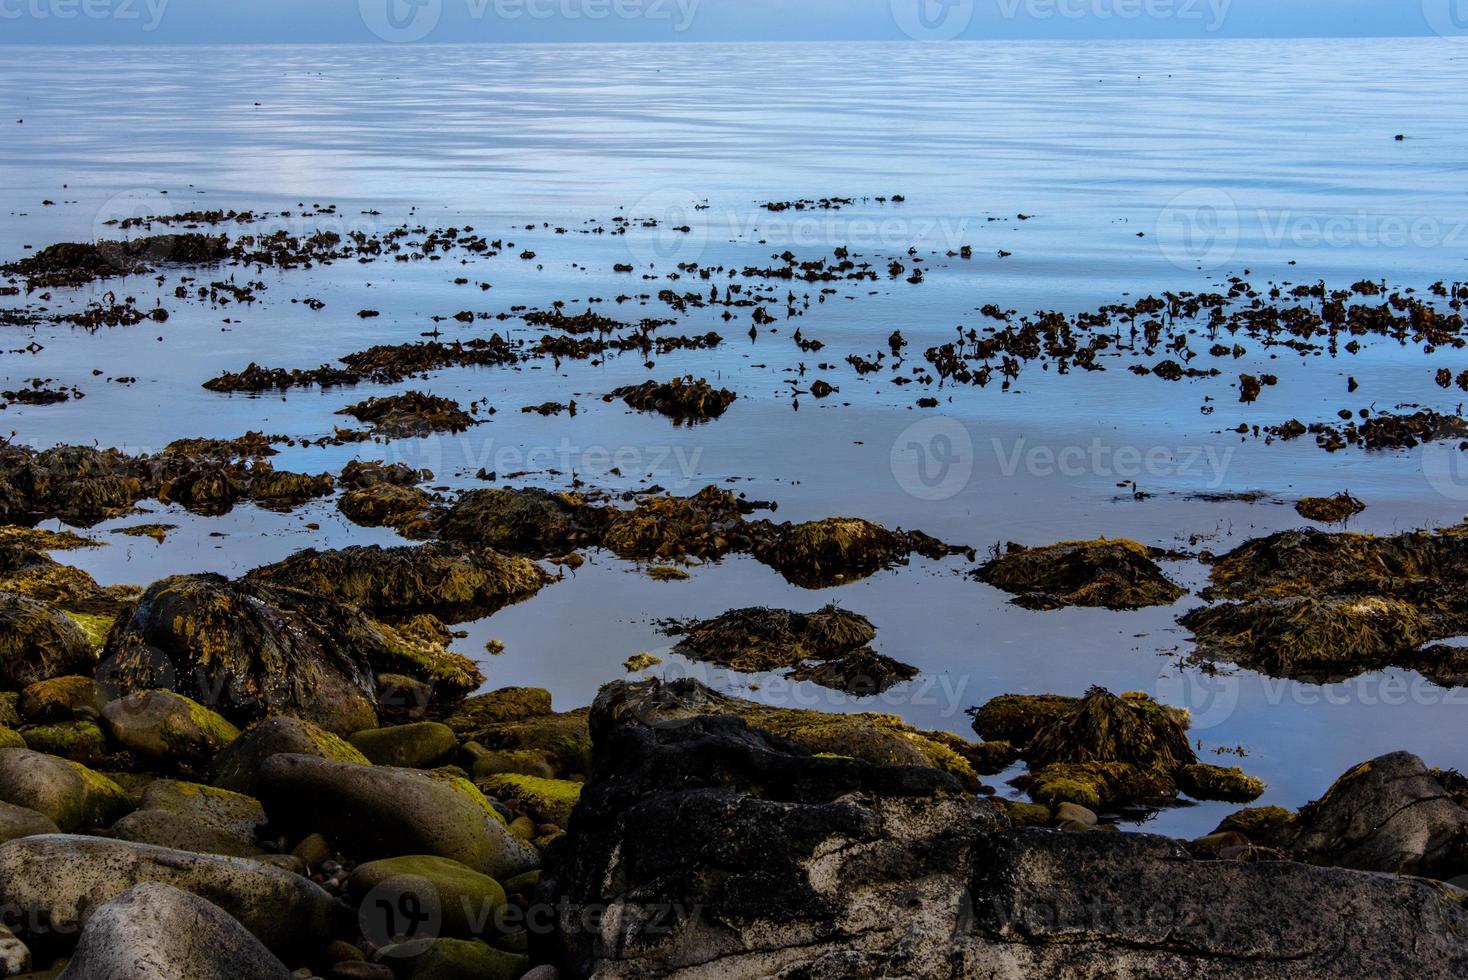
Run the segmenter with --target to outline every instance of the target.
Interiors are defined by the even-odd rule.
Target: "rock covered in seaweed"
[[[536,488],[513,489],[496,487],[470,491],[459,498],[444,516],[440,524],[440,534],[446,540],[492,548],[506,553],[541,557],[562,554],[599,539],[601,522],[597,513],[577,497]]]
[[[650,380],[639,385],[615,389],[606,399],[619,398],[635,410],[661,413],[679,422],[695,423],[720,417],[736,399],[735,393],[726,389],[716,389],[704,379],[688,378],[675,378],[665,384]]]
[[[13,594],[0,592],[0,688],[15,690],[39,681],[62,675],[89,673],[96,668],[97,654],[83,631],[76,623],[47,604]]]
[[[394,439],[426,436],[438,432],[461,432],[478,423],[452,400],[415,391],[410,391],[399,395],[370,398],[342,409],[339,414],[349,415],[371,426],[374,434],[383,438]]]
[[[858,580],[899,563],[905,563],[910,554],[917,552],[933,559],[962,552],[919,532],[893,531],[860,518],[837,517],[791,525],[769,527],[763,541],[754,549],[755,557],[779,571],[788,581],[806,588],[822,588]]]
[[[1035,610],[1051,610],[1071,606],[1101,607],[1120,611],[1173,603],[1187,592],[1167,578],[1155,562],[1156,552],[1127,539],[1101,540],[1065,542],[1049,546],[1030,548],[1011,543],[1004,553],[991,559],[974,573],[978,579],[1017,596],[1015,604]]]

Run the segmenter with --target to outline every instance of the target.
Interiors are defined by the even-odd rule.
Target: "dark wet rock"
[[[0,748],[0,801],[41,813],[65,832],[109,825],[133,807],[132,801],[122,787],[108,777],[94,771],[82,764],[28,749]]]
[[[0,846],[0,898],[8,907],[35,910],[32,922],[49,922],[49,929],[35,937],[52,946],[76,940],[77,932],[105,904],[140,883],[154,882],[194,894],[227,912],[275,954],[291,959],[313,955],[352,917],[349,911],[309,879],[256,862],[121,841],[75,836],[26,837]],[[24,930],[16,930],[26,938],[33,938]]]
[[[394,439],[426,436],[438,432],[461,432],[478,423],[453,400],[413,391],[404,394],[384,397],[374,397],[347,407],[338,414],[350,415],[371,426],[374,434],[383,438]]]
[[[1038,732],[1071,713],[1079,706],[1080,698],[1046,694],[1042,695],[1001,695],[988,701],[974,712],[973,729],[988,742],[1006,742],[1021,746],[1028,744]]]
[[[21,692],[17,705],[19,716],[31,725],[85,718],[97,719],[101,715],[105,700],[102,690],[93,678],[81,676],[63,676],[33,683]]]
[[[678,497],[664,494],[640,497],[631,510],[610,510],[603,516],[609,523],[602,537],[602,545],[624,559],[715,559],[733,551],[748,551],[755,545],[757,529],[745,521],[743,508],[735,494],[714,486],[709,486],[688,497]]]
[[[469,781],[451,774],[334,762],[310,756],[276,755],[264,762],[256,785],[272,826],[297,839],[318,831],[343,850],[364,859],[419,853],[448,858],[496,878],[518,874],[538,864],[535,854],[510,836],[503,820]]]
[[[771,527],[765,538],[754,550],[755,557],[779,571],[788,581],[806,588],[820,588],[858,580],[893,565],[905,562],[910,554],[917,553],[934,558],[963,551],[945,545],[930,537],[916,532],[893,531],[859,518],[837,517],[793,525]]]
[[[77,286],[96,280],[145,273],[159,263],[196,265],[213,264],[224,260],[230,254],[226,236],[212,236],[194,233],[181,233],[142,237],[121,241],[101,241],[81,243],[64,242],[48,246],[25,258],[0,268],[0,273],[24,277],[30,289]]]
[[[716,389],[704,379],[695,380],[690,376],[685,378],[676,378],[666,383],[647,381],[640,385],[615,389],[606,399],[620,398],[629,406],[640,411],[658,412],[680,422],[693,422],[706,421],[721,416],[737,397],[734,392],[724,389]]]
[[[483,618],[505,606],[533,595],[552,578],[531,560],[501,555],[491,550],[467,548],[444,542],[415,546],[384,548],[378,546],[352,547],[334,551],[304,550],[281,562],[253,570],[246,579],[306,591],[355,605],[375,616],[395,618],[430,612],[452,621]]]
[[[357,490],[385,484],[409,488],[432,478],[432,472],[425,470],[416,470],[402,462],[386,463],[370,460],[365,461],[353,460],[345,465],[338,479],[339,484],[347,488]]]
[[[811,753],[860,759],[874,764],[932,767],[948,774],[970,789],[977,789],[980,784],[968,755],[975,746],[947,733],[926,731],[907,725],[894,715],[829,713],[813,710],[772,707],[716,693],[692,678],[672,680],[618,681],[604,686],[598,694],[589,722],[595,726],[634,720],[644,724],[670,723],[707,715],[724,714],[740,717],[752,726],[784,738]]]
[[[291,714],[343,733],[376,726],[376,687],[370,657],[390,654],[391,638],[360,612],[318,595],[254,582],[231,581],[215,574],[168,578],[149,587],[132,613],[120,622],[107,643],[106,682],[122,693],[169,688],[210,706],[235,724],[246,724],[271,714]]]
[[[440,523],[440,533],[445,540],[492,548],[503,552],[540,557],[563,554],[600,537],[599,519],[579,498],[536,488],[486,488],[466,493],[451,507]]]
[[[10,593],[53,605],[65,613],[87,633],[94,646],[99,646],[89,624],[101,623],[137,597],[137,590],[126,586],[100,587],[90,575],[78,569],[58,562],[47,555],[25,544],[0,544],[0,593]]]
[[[125,816],[111,827],[109,835],[119,839],[170,847],[193,852],[245,857],[261,853],[257,841],[257,829],[267,821],[263,807],[252,797],[204,785],[163,779],[150,783],[143,792],[139,809]]]
[[[1392,872],[1444,879],[1468,874],[1468,808],[1452,796],[1437,775],[1430,772],[1420,758],[1405,752],[1396,752],[1356,766],[1339,778],[1321,799],[1306,805],[1295,818],[1262,838],[1264,842],[1284,847],[1313,863],[1371,871]]]
[[[622,714],[609,718],[597,710],[597,767],[572,818],[570,835],[550,852],[537,901],[565,903],[572,923],[581,909],[615,908],[599,930],[566,929],[537,947],[570,976],[670,977],[697,969],[727,977],[959,978],[978,976],[1136,976],[1313,977],[1345,969],[1372,976],[1448,976],[1468,965],[1468,916],[1460,902],[1421,882],[1292,864],[1193,860],[1179,844],[1160,837],[1011,830],[993,808],[933,771],[818,757],[729,717],[692,717],[675,724]]]
[[[73,956],[58,980],[291,980],[291,972],[237,920],[204,898],[157,882],[144,882],[131,888],[95,910],[85,924]]]
[[[764,608],[734,609],[714,619],[679,624],[673,628],[681,636],[675,651],[690,658],[748,672],[761,672],[795,667],[794,676],[855,694],[875,694],[917,674],[915,669],[879,655],[867,645],[876,637],[875,627],[864,617],[831,605],[812,613]]]
[[[370,762],[379,765],[418,769],[425,769],[441,762],[458,748],[458,740],[453,730],[447,726],[436,722],[418,722],[410,724],[378,729],[363,730],[353,734],[349,740]]]
[[[1366,504],[1345,491],[1329,497],[1304,497],[1295,504],[1296,512],[1306,519],[1322,523],[1343,523],[1366,509]]]
[[[241,735],[239,730],[215,712],[175,692],[162,690],[146,690],[112,701],[103,707],[102,716],[109,734],[114,741],[140,758],[168,770],[195,773],[206,772],[217,754]]]
[[[279,754],[308,755],[339,762],[365,765],[368,761],[360,752],[344,739],[311,723],[292,717],[271,717],[260,722],[248,730],[216,757],[211,776],[212,784],[223,789],[253,796],[261,767],[267,759]]]
[[[18,689],[35,682],[60,675],[88,672],[96,668],[98,655],[76,623],[46,604],[9,593],[0,593],[0,687]]]
[[[401,980],[514,980],[526,976],[527,960],[525,956],[497,949],[477,940],[463,940],[442,937],[434,939],[421,939],[385,947],[383,957],[396,965]]]
[[[1221,602],[1190,611],[1178,621],[1195,634],[1199,659],[1222,659],[1277,676],[1308,676],[1331,680],[1389,666],[1411,667],[1449,686],[1468,682],[1468,664],[1460,650],[1424,645],[1468,632],[1468,534],[1462,526],[1436,531],[1417,531],[1388,537],[1307,530],[1283,532],[1246,543],[1215,561],[1205,599]]]
[[[113,762],[109,739],[95,720],[82,719],[45,725],[28,727],[23,730],[26,748],[95,768],[111,766]]]
[[[391,526],[410,539],[425,539],[433,534],[429,513],[432,504],[429,494],[420,488],[380,482],[360,488],[348,490],[338,499],[338,509],[357,525],[368,527]]]
[[[1187,592],[1166,577],[1154,560],[1155,552],[1127,539],[1067,542],[1032,549],[1011,543],[1005,553],[990,560],[975,573],[978,579],[1017,596],[1015,603],[1029,609],[1050,610],[1071,606],[1100,607],[1119,610],[1171,604]]]

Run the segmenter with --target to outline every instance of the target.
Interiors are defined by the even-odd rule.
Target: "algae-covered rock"
[[[520,774],[550,779],[556,775],[546,753],[533,750],[518,750],[496,751],[488,749],[476,742],[471,741],[463,747],[471,759],[471,773],[476,780],[505,773]]]
[[[726,389],[716,389],[704,379],[696,379],[689,376],[662,383],[650,380],[639,385],[615,389],[607,398],[620,398],[630,407],[640,411],[656,412],[667,416],[679,423],[693,423],[705,421],[721,416],[736,398],[735,393]]]
[[[249,857],[261,852],[252,836],[247,838],[230,833],[187,814],[145,808],[129,813],[113,824],[107,834],[114,839],[171,848],[198,854],[209,854],[236,857]]]
[[[100,587],[90,575],[75,567],[58,562],[45,553],[17,543],[0,543],[0,593],[10,593],[48,604],[68,615],[92,637],[87,625],[92,619],[105,620],[136,597],[136,590],[127,586]]]
[[[64,832],[109,825],[133,807],[129,796],[116,782],[78,763],[29,749],[0,749],[0,801],[38,812],[53,820]]]
[[[433,504],[428,493],[421,488],[385,482],[380,482],[344,492],[337,502],[338,509],[354,523],[366,527],[393,527],[409,539],[421,539],[430,536],[429,510]]]
[[[1056,763],[1117,762],[1171,771],[1197,762],[1182,717],[1143,694],[1114,695],[1100,688],[1092,688],[1072,711],[1057,719],[1040,731],[1026,744],[1025,757],[1033,765]]]
[[[494,723],[475,728],[471,736],[491,751],[537,754],[547,761],[556,775],[563,778],[583,775],[589,771],[591,762],[591,743],[587,720],[588,710],[583,708],[574,711],[530,716],[518,720]]]
[[[1265,806],[1263,807],[1247,807],[1227,817],[1219,824],[1214,833],[1237,832],[1256,842],[1267,842],[1273,840],[1277,832],[1294,819],[1294,813],[1279,806]]]
[[[77,676],[63,676],[37,682],[28,686],[21,692],[17,705],[18,714],[28,723],[37,724],[84,718],[96,718],[100,716],[104,701],[103,693],[98,685],[91,677]]]
[[[0,726],[0,749],[7,748],[26,748],[25,738],[18,732],[8,727]]]
[[[85,924],[73,957],[57,980],[169,980],[291,980],[291,972],[236,919],[205,898],[156,882],[141,882],[95,910]]]
[[[1126,763],[1092,761],[1080,763],[1055,763],[1037,767],[1015,781],[1036,802],[1050,806],[1066,803],[1078,804],[1092,810],[1101,810],[1119,802],[1164,802],[1177,794],[1177,784],[1166,770],[1140,767]]]
[[[990,700],[974,712],[973,729],[988,742],[1007,742],[1021,747],[1028,744],[1036,733],[1073,711],[1079,706],[1080,698],[1046,694],[1042,695],[1001,695]]]
[[[266,815],[259,801],[247,795],[202,784],[164,779],[152,781],[143,791],[140,802],[142,809],[177,814],[217,829],[242,841],[253,842],[259,826],[265,823]]]
[[[97,656],[86,636],[76,624],[54,608],[41,602],[9,593],[0,593],[0,686],[17,690],[35,682],[62,675],[89,673],[96,668]]]
[[[391,439],[424,437],[437,432],[461,432],[478,423],[453,400],[410,390],[404,394],[382,397],[372,397],[341,410],[338,414],[350,415],[371,426],[375,436]]]
[[[300,589],[355,605],[378,617],[403,617],[430,611],[449,621],[483,618],[505,606],[533,595],[552,578],[529,559],[501,555],[489,549],[474,549],[443,543],[404,547],[352,547],[335,551],[304,550],[277,564],[253,570],[248,579]]]
[[[110,758],[110,748],[106,735],[95,721],[90,719],[75,720],[28,727],[23,732],[26,746],[39,752],[80,763],[87,766],[100,766]]]
[[[530,717],[552,714],[552,699],[549,691],[537,688],[505,688],[495,691],[473,696],[461,702],[445,720],[446,724],[458,734],[473,737],[475,732],[489,725],[520,721]]]
[[[502,800],[519,800],[524,810],[544,822],[549,822],[565,827],[580,795],[582,782],[541,778],[524,774],[503,773],[485,778],[479,784],[487,794]]]
[[[1321,523],[1343,523],[1366,509],[1365,503],[1345,492],[1328,497],[1305,497],[1296,503],[1295,509],[1303,518]]]
[[[990,560],[974,573],[978,579],[1017,596],[1014,603],[1028,609],[1051,610],[1071,606],[1096,607],[1124,610],[1171,604],[1187,592],[1165,577],[1145,545],[1123,539],[1070,542],[1031,549],[1012,543],[1004,553]]]
[[[153,690],[135,693],[108,703],[103,709],[102,716],[113,739],[140,757],[158,765],[187,772],[205,772],[219,752],[240,736],[239,730],[218,714],[190,699],[170,691]]]
[[[381,953],[384,961],[392,963],[400,980],[515,980],[526,972],[528,957],[499,950],[479,941],[437,938],[416,940],[386,947]]]
[[[537,488],[510,489],[497,487],[470,491],[459,498],[440,521],[440,535],[446,540],[487,547],[503,552],[537,557],[564,554],[599,538],[600,517],[577,498]]]
[[[211,784],[219,788],[253,796],[260,768],[267,759],[278,754],[308,755],[339,762],[366,765],[369,760],[344,739],[311,723],[288,717],[275,717],[259,722],[218,754],[211,770]]]
[[[108,639],[106,682],[122,694],[165,687],[210,705],[234,724],[246,724],[272,714],[290,714],[342,733],[375,726],[375,680],[369,661],[374,654],[389,655],[389,638],[359,611],[318,595],[254,582],[230,581],[216,574],[173,577],[154,584]]]
[[[350,912],[318,886],[303,877],[253,861],[100,838],[61,835],[22,838],[0,846],[0,903],[36,912],[22,926],[42,929],[37,937],[50,944],[76,940],[78,929],[108,902],[141,882],[157,882],[198,896],[223,909],[275,953],[291,960],[312,956],[352,918]]]
[[[437,908],[443,933],[452,937],[469,937],[492,931],[497,918],[505,904],[505,891],[495,879],[450,859],[427,855],[409,855],[359,864],[349,879],[350,893],[359,904],[368,894],[411,895],[421,908]],[[362,917],[373,926],[374,908],[363,907]]]
[[[443,760],[458,747],[458,740],[453,730],[447,726],[437,722],[421,722],[394,727],[364,730],[353,734],[348,740],[371,762],[380,765],[422,769],[429,768]]]
[[[739,500],[733,493],[715,486],[708,486],[689,496],[662,494],[641,496],[631,510],[609,510],[606,515],[608,522],[601,544],[620,557],[630,560],[683,560],[694,558],[706,560],[719,558],[732,551],[746,551],[754,547],[756,529],[746,521]]]
[[[449,858],[496,878],[519,873],[538,864],[535,854],[510,836],[503,821],[474,786],[465,779],[441,773],[335,762],[310,756],[276,755],[264,762],[257,782],[258,794],[273,827],[296,839],[317,831],[348,853],[367,859],[422,853]]]
[[[1195,764],[1180,768],[1174,773],[1180,789],[1189,796],[1201,800],[1217,800],[1240,803],[1251,802],[1263,794],[1265,787],[1262,781],[1245,773],[1238,767],[1221,767],[1203,764]]]
[[[938,558],[950,552],[948,547],[926,535],[889,530],[864,519],[848,517],[835,517],[800,524],[777,526],[753,552],[759,560],[777,570],[789,581],[806,588],[822,588],[858,580],[905,560],[913,551]]]

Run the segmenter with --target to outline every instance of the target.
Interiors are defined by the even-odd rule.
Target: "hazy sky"
[[[1468,0],[0,0],[0,43],[378,42],[479,42],[789,40],[853,40],[1168,37],[1340,36],[1468,34]]]

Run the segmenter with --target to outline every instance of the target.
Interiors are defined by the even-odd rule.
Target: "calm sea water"
[[[1116,372],[1059,378],[1032,368],[1010,392],[963,390],[929,413],[911,407],[918,393],[854,374],[842,359],[882,349],[895,328],[919,351],[979,322],[978,307],[1081,310],[1164,289],[1210,289],[1237,273],[1257,284],[1382,279],[1416,288],[1468,276],[1468,135],[1456,110],[1468,85],[1466,53],[1441,41],[1100,44],[91,49],[0,49],[0,256],[111,232],[106,220],[203,208],[282,210],[335,203],[337,215],[276,222],[299,232],[467,224],[517,246],[461,272],[493,289],[456,287],[454,263],[350,264],[259,277],[266,287],[250,308],[170,303],[169,323],[90,334],[52,327],[4,335],[0,381],[51,378],[86,391],[84,402],[8,410],[0,421],[21,440],[156,448],[179,436],[327,435],[337,409],[377,389],[232,399],[202,390],[200,381],[249,362],[306,368],[375,343],[411,341],[460,308],[496,312],[635,291],[611,265],[760,264],[787,248],[815,258],[843,245],[868,256],[923,254],[928,280],[819,304],[797,324],[828,348],[802,357],[783,324],[752,342],[705,311],[687,316],[679,331],[719,329],[732,339],[717,351],[660,358],[655,373],[708,375],[742,395],[722,421],[689,431],[600,402],[599,394],[649,375],[635,359],[510,371],[446,371],[430,380],[433,393],[497,406],[494,421],[458,438],[283,451],[277,466],[332,472],[352,457],[403,458],[436,471],[436,486],[470,487],[479,468],[535,471],[523,481],[564,487],[573,471],[592,484],[621,489],[655,481],[680,493],[725,480],[794,520],[851,513],[977,546],[1123,534],[1162,546],[1225,547],[1299,523],[1289,501],[1348,488],[1371,506],[1352,527],[1375,532],[1458,522],[1468,510],[1468,489],[1431,453],[1326,454],[1307,444],[1267,446],[1223,433],[1239,423],[1331,418],[1338,409],[1409,402],[1454,410],[1456,400],[1431,382],[1435,368],[1468,369],[1465,356],[1378,345],[1343,361],[1252,353],[1238,368],[1280,375],[1257,405],[1237,405],[1226,381],[1171,384]],[[1298,807],[1356,761],[1404,747],[1441,766],[1468,766],[1468,698],[1394,671],[1328,687],[1273,681],[1245,672],[1211,679],[1175,665],[1190,644],[1174,618],[1199,600],[1147,612],[1027,612],[961,575],[965,562],[921,562],[839,589],[804,592],[744,558],[698,569],[687,583],[657,583],[610,556],[595,556],[575,576],[469,629],[459,649],[482,658],[491,685],[546,685],[563,708],[585,704],[630,654],[649,649],[683,672],[652,620],[760,603],[807,609],[833,600],[874,619],[880,650],[923,669],[919,680],[860,703],[768,677],[711,676],[719,687],[777,703],[898,713],[916,724],[967,732],[965,710],[999,693],[1144,690],[1193,709],[1201,754],[1242,749],[1241,765],[1270,783],[1264,802]],[[156,509],[179,528],[164,545],[100,533],[109,547],[65,556],[106,582],[142,583],[185,570],[238,573],[305,547],[393,541],[392,533],[352,527],[325,501],[284,517],[246,508],[212,521]],[[790,217],[759,209],[768,200],[898,194],[907,201]],[[841,397],[792,407],[788,367],[828,360]],[[688,222],[691,234],[575,235],[620,214]],[[1206,833],[1229,807],[1209,805],[1164,812],[1151,825],[1170,834]],[[56,309],[114,290],[150,304],[157,285],[145,277],[52,297]],[[957,446],[951,470],[924,481],[905,446]],[[575,419],[521,415],[519,406],[574,397],[585,409]],[[1190,502],[1185,493],[1251,490],[1277,495],[1259,504]],[[1191,587],[1205,580],[1201,564],[1178,561],[1167,570]],[[289,301],[309,294],[328,304],[317,314]],[[1117,485],[1134,481],[1155,496],[1139,502]],[[505,641],[503,656],[483,658],[488,638]],[[944,253],[972,244],[967,263]]]

